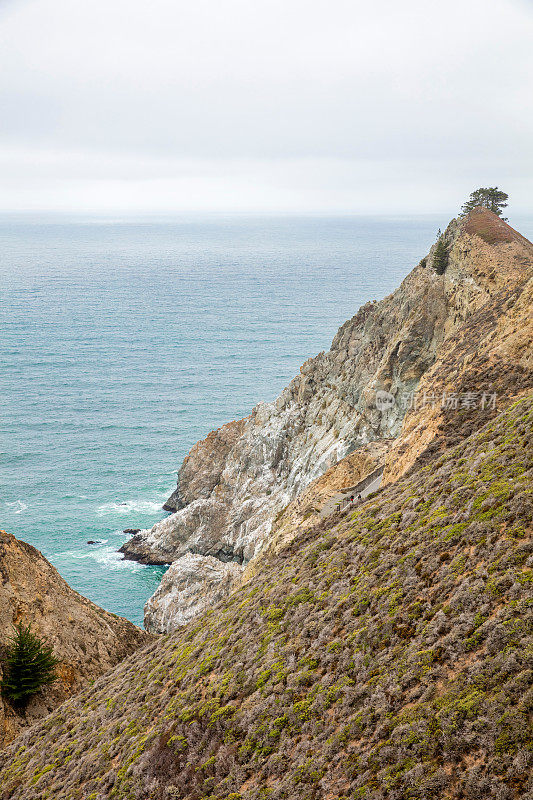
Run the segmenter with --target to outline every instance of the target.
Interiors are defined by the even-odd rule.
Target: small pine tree
[[[508,194],[498,189],[498,187],[488,187],[486,188],[480,188],[471,193],[469,200],[462,206],[461,212],[464,216],[477,207],[481,206],[487,208],[500,217],[503,210],[507,206]]]
[[[444,238],[440,235],[433,256],[433,267],[438,275],[442,275],[445,271],[448,265],[448,257],[449,259],[448,250]]]
[[[53,654],[52,648],[44,644],[42,640],[31,631],[31,624],[26,627],[19,623],[14,628],[14,634],[10,639],[3,671],[4,675],[0,685],[2,694],[15,705],[24,706],[34,694],[38,693],[44,686],[56,680],[55,666],[59,663]]]

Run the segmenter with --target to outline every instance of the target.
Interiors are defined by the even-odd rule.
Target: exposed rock
[[[312,527],[320,521],[322,509],[327,502],[345,489],[360,482],[384,462],[393,440],[377,440],[363,446],[344,458],[314,481],[274,519],[270,536],[265,551],[278,550],[290,542],[294,535]],[[248,564],[245,575],[251,575],[261,565],[261,558],[253,560]]]
[[[163,577],[160,585],[145,607],[145,616],[144,620],[146,629],[154,633],[166,633],[184,625],[198,614],[209,608],[226,595],[231,585],[237,581],[242,572],[242,567],[234,562],[223,562],[210,556],[189,553],[173,563]]]
[[[164,575],[160,586],[145,606],[145,628],[152,633],[162,633],[169,632],[185,624],[227,594],[236,584],[249,579],[261,566],[262,558],[253,558],[245,568],[240,566],[243,556],[226,546],[211,556],[187,553],[175,561]],[[345,458],[317,479],[280,514],[275,519],[269,541],[269,548],[279,549],[290,541],[295,532],[313,526],[319,520],[319,511],[324,502],[346,487],[357,483],[384,461],[391,442],[377,441],[368,444]]]
[[[472,212],[467,220],[465,240],[469,246],[466,253],[455,253],[456,262],[468,257],[480,275],[492,277],[495,285],[490,301],[472,311],[458,330],[447,338],[445,351],[423,377],[418,388],[418,403],[408,410],[400,436],[393,444],[387,459],[384,483],[395,481],[416,463],[423,463],[437,451],[460,441],[472,431],[511,403],[533,385],[533,279],[532,275],[533,245],[494,215]]]
[[[452,338],[474,313],[499,314],[491,305],[502,292],[511,292],[521,285],[532,262],[533,246],[504,222],[485,209],[478,209],[465,219],[451,222],[443,236],[449,258],[444,275],[437,275],[433,267],[435,246],[393,293],[378,303],[368,303],[340,328],[329,351],[305,362],[297,376],[275,402],[258,404],[248,418],[222,426],[192,448],[179,471],[178,486],[165,507],[179,510],[147,531],[141,531],[120,549],[126,556],[149,564],[173,563],[189,552],[215,556],[226,549],[240,556],[247,565],[270,540],[273,520],[309,485],[346,456],[370,442],[398,436],[411,399],[424,375],[446,357]],[[436,430],[423,430],[420,444],[429,445]],[[384,393],[393,400],[383,404]]]
[[[54,568],[37,549],[0,530],[0,572],[2,579],[0,586],[0,648],[3,655],[7,642],[13,632],[13,625],[18,623],[31,624],[33,632],[43,638],[61,661],[57,670],[59,679],[33,698],[23,714],[16,713],[7,701],[0,699],[0,744],[10,741],[22,728],[34,722],[116,664],[153,638],[128,621],[103,610],[70,588]]]
[[[162,506],[163,510],[171,512],[177,511],[183,507],[180,497],[178,486],[172,493]]]
[[[180,470],[177,488],[168,499],[165,504],[165,510],[178,510],[194,500],[202,497],[207,499],[220,482],[225,468],[226,460],[236,443],[242,435],[245,427],[245,420],[239,420],[227,424],[219,429],[208,434],[205,440],[201,440],[195,444],[184,461]],[[209,461],[208,469],[198,471],[198,465],[207,460]]]

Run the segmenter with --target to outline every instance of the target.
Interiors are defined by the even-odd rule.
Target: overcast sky
[[[0,0],[0,209],[151,213],[202,211],[397,213],[456,211],[469,192],[481,185],[498,185],[511,195],[509,214],[533,211],[533,44],[533,2],[525,0],[221,0]]]

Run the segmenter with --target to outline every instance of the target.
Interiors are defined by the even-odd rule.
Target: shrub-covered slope
[[[1,756],[0,783],[3,798],[42,800],[119,798],[138,800],[173,798],[196,800],[322,799],[327,800],[434,798],[527,798],[533,790],[532,761],[533,664],[532,611],[533,545],[530,526],[533,398],[521,400],[424,467],[384,489],[348,515],[330,519],[294,538],[288,547],[265,558],[261,572],[198,621],[133,656],[25,733]]]

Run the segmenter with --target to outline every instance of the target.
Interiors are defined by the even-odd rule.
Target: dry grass
[[[478,236],[491,245],[513,241],[517,237],[524,239],[520,235],[503,220],[495,214],[482,207],[471,212],[466,219],[465,226],[465,231],[470,234]]]

